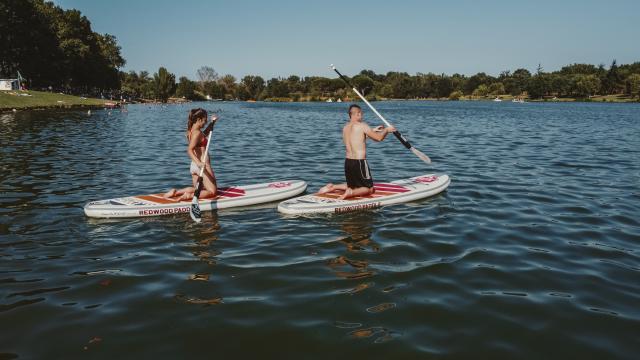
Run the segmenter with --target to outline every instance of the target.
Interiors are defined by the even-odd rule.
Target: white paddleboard
[[[281,202],[278,206],[278,212],[289,214],[332,213],[340,213],[379,208],[385,205],[408,202],[433,196],[446,190],[450,182],[449,176],[444,174],[427,174],[406,179],[383,183],[374,183],[375,193],[367,196],[350,198],[345,200],[338,199],[343,192],[338,190],[324,194],[316,194],[301,196]]]
[[[84,211],[87,216],[101,218],[115,218],[155,216],[182,213],[189,213],[191,205],[191,199],[181,201],[176,198],[164,198],[162,193],[133,196],[90,202],[84,206]],[[204,198],[199,201],[201,211],[207,211],[211,210],[253,205],[282,200],[298,195],[304,192],[307,186],[306,182],[299,180],[286,180],[276,182],[257,184],[253,185],[224,187],[219,189],[219,194],[214,198]]]

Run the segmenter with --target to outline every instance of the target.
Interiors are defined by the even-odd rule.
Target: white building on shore
[[[19,83],[18,79],[0,79],[0,91],[6,91],[19,90]]]

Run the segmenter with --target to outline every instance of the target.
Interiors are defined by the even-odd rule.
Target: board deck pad
[[[101,218],[140,217],[165,215],[190,212],[191,199],[179,200],[179,197],[167,198],[163,197],[163,193],[153,193],[155,194],[138,195],[90,202],[84,206],[84,211],[87,216]],[[217,196],[211,198],[203,197],[199,199],[200,211],[207,211],[211,210],[253,205],[282,200],[301,194],[306,190],[307,184],[301,180],[287,180],[253,185],[223,187],[219,188]]]
[[[339,198],[344,191],[338,190],[323,194],[314,194],[301,196],[281,202],[278,206],[279,211],[286,214],[331,213],[340,213],[371,209],[387,205],[412,201],[432,196],[446,190],[450,183],[450,176],[443,174],[428,174],[410,178],[388,182],[374,183],[375,192],[369,195],[350,198],[343,200]]]

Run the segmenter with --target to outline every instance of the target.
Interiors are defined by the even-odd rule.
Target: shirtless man
[[[396,131],[394,127],[388,127],[378,126],[372,129],[367,124],[362,121],[362,109],[357,105],[354,104],[350,106],[348,111],[350,120],[343,128],[343,141],[346,148],[345,171],[345,175],[347,183],[334,185],[330,183],[321,188],[318,192],[321,194],[330,192],[334,190],[341,190],[345,192],[339,199],[345,199],[353,197],[370,195],[374,193],[373,182],[366,158],[366,138],[368,137],[375,141],[382,141],[390,133]]]

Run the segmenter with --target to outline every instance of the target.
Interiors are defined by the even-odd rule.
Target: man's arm
[[[363,124],[364,128],[365,135],[375,141],[379,142],[383,140],[384,140],[388,133],[391,133],[395,131],[395,128],[391,127],[388,127],[384,128],[381,126],[376,127],[375,129],[371,129],[367,124]]]

